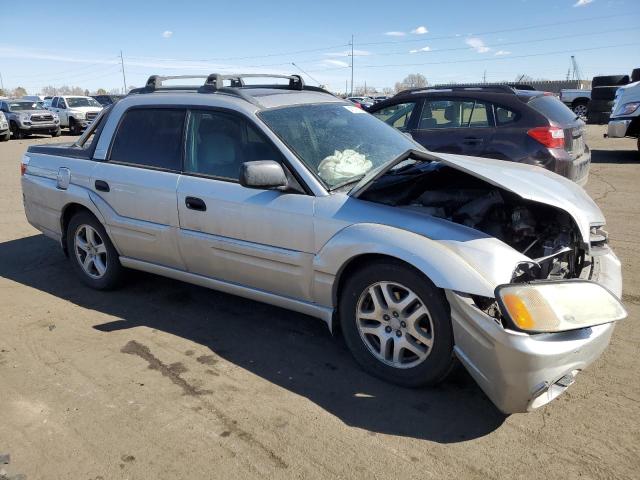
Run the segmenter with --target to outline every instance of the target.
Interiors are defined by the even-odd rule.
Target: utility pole
[[[354,37],[352,33],[351,44],[351,81],[350,96],[353,96],[353,89],[354,69]]]
[[[121,62],[121,66],[123,78],[123,94],[127,95],[126,94],[127,92],[126,81],[125,70],[124,66],[123,57],[122,51],[120,51]]]
[[[0,87],[4,92],[4,86],[1,72],[0,74]]]
[[[484,70],[483,79],[483,83],[486,83],[486,70]]]

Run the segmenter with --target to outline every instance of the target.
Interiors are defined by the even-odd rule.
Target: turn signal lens
[[[618,299],[606,289],[597,283],[578,280],[503,285],[496,288],[496,297],[503,315],[513,329],[530,332],[557,332],[583,328],[620,320],[628,315]]]
[[[24,155],[21,162],[20,167],[21,176],[23,176],[25,174],[30,161],[30,157],[26,155]]]

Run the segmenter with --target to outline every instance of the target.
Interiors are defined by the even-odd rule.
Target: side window
[[[60,108],[64,109],[67,108],[66,103],[64,98],[60,97],[58,99],[57,107]]]
[[[110,160],[130,164],[177,171],[181,171],[182,149],[182,140],[186,110],[149,108],[147,109],[134,109],[126,111],[120,123],[111,148]]]
[[[57,108],[57,104],[58,98],[56,97],[54,97],[52,101],[51,106],[53,108]]]
[[[496,119],[496,123],[500,126],[507,125],[513,123],[517,121],[518,117],[517,113],[512,110],[499,106],[495,106]]]
[[[259,160],[269,160],[282,161],[280,153],[269,141],[246,120],[240,117],[219,112],[209,111],[192,111],[187,132],[187,145],[184,172],[211,176],[238,181],[240,169],[243,162]]]
[[[408,102],[389,106],[377,111],[372,114],[390,125],[404,132],[408,127],[409,121],[416,104],[415,102]]]
[[[483,103],[470,100],[444,100],[426,100],[423,108],[419,125],[419,129],[424,129],[484,127],[490,127],[487,106]]]

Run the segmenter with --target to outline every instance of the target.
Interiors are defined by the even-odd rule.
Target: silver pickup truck
[[[588,108],[591,96],[591,90],[573,89],[561,89],[559,98],[566,105],[573,110],[574,113],[582,119],[586,121],[588,110]]]
[[[333,332],[338,326],[356,361],[370,374],[405,387],[431,386],[445,379],[456,357],[503,413],[531,411],[553,400],[573,383],[578,373],[598,358],[607,346],[617,322],[627,315],[620,301],[622,286],[620,263],[609,246],[603,213],[579,185],[539,167],[483,158],[431,153],[403,134],[348,102],[316,87],[305,86],[300,76],[273,76],[275,84],[246,85],[255,75],[209,75],[201,86],[167,87],[164,82],[177,77],[151,77],[147,84],[104,111],[74,145],[30,146],[22,161],[22,184],[25,213],[30,224],[60,243],[80,281],[96,289],[112,289],[130,267],[257,300],[320,318]]]

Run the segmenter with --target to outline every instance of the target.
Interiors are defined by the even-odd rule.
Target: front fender
[[[488,297],[493,297],[495,287],[501,283],[508,283],[518,261],[525,261],[525,257],[498,240],[490,237],[470,239],[465,241],[435,241],[421,235],[398,228],[377,224],[367,223],[348,226],[339,232],[326,243],[314,259],[314,295],[317,302],[323,305],[335,306],[337,302],[337,293],[336,289],[340,275],[348,263],[360,255],[371,254],[386,255],[409,263],[427,276],[439,288]]]

